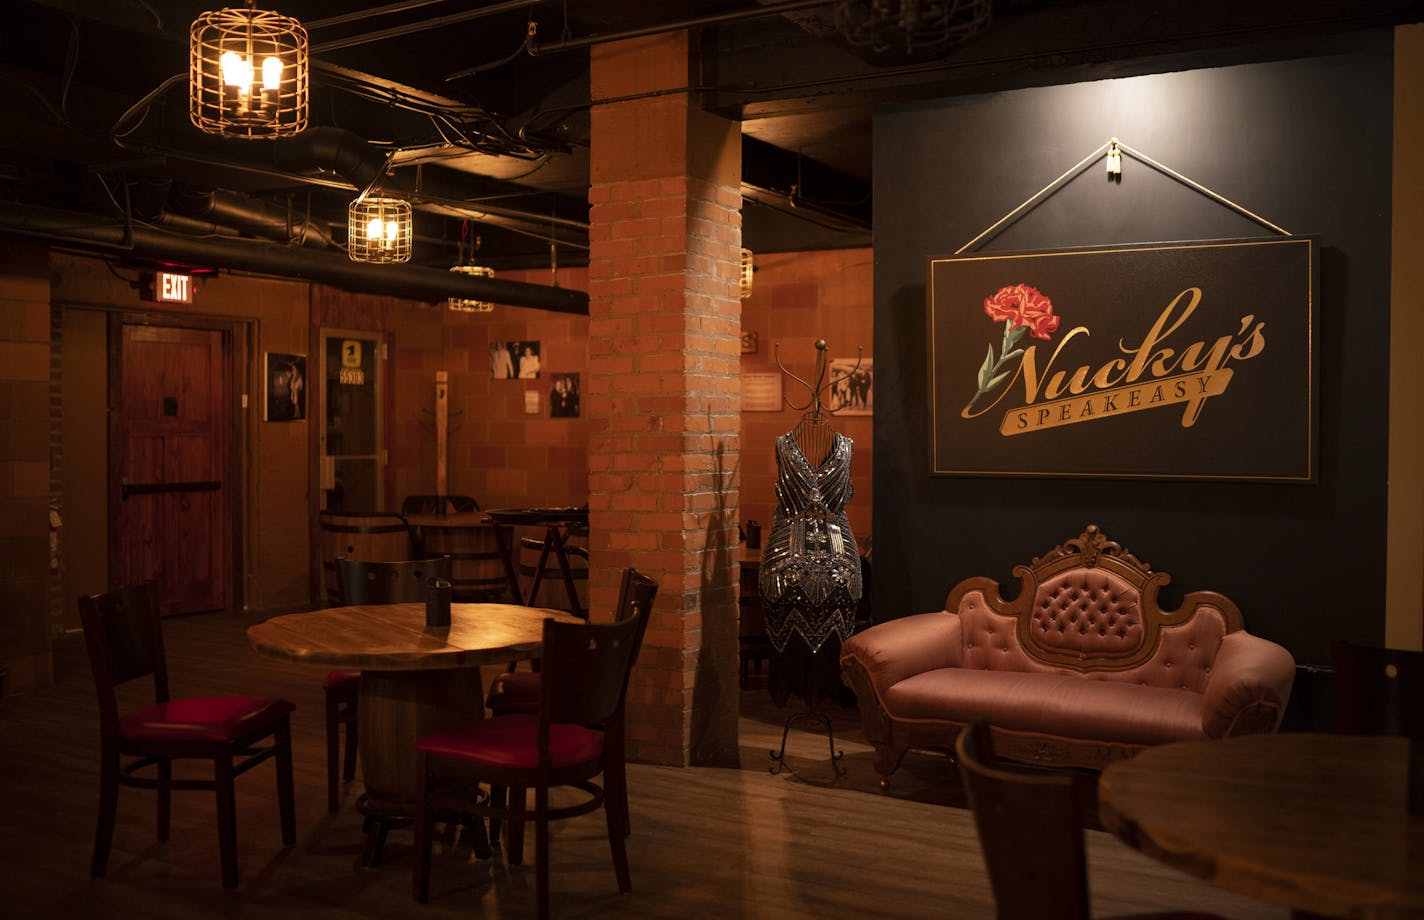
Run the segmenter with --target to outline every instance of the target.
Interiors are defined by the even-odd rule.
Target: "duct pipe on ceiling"
[[[273,142],[274,162],[282,170],[292,173],[318,169],[336,173],[358,190],[367,188],[386,167],[386,153],[351,131],[334,127],[324,126],[309,129],[294,137]],[[515,223],[532,226],[545,231],[551,226],[564,227],[585,233],[590,229],[587,222],[495,206],[477,201],[462,203],[469,198],[468,188],[436,171],[426,171],[418,194],[403,182],[392,177],[382,186],[389,191],[399,191],[420,201],[458,206],[486,215],[485,220],[497,226]]]
[[[171,207],[181,215],[230,227],[271,240],[317,248],[328,248],[333,244],[329,230],[316,222],[289,209],[227,190],[207,190],[175,187],[170,196]]]
[[[434,302],[452,297],[580,315],[588,314],[588,295],[581,291],[475,276],[410,265],[386,266],[352,262],[345,255],[255,241],[187,238],[143,227],[118,224],[95,225],[94,216],[23,205],[0,204],[0,231],[45,239],[85,249],[148,259],[181,262],[204,267],[233,269],[318,282],[354,291]]]

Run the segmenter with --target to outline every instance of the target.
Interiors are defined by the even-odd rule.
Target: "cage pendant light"
[[[495,304],[488,302],[452,297],[447,300],[447,309],[460,312],[474,312],[485,313],[492,312]],[[475,277],[493,278],[494,272],[492,268],[476,265],[457,265],[452,267],[451,271]]]
[[[273,12],[255,9],[251,0],[245,9],[226,8],[201,14],[190,27],[190,117],[194,125],[206,133],[239,139],[261,139],[293,136],[305,130],[308,124],[309,82],[308,37],[298,20]]]
[[[352,261],[374,263],[397,263],[410,261],[412,255],[413,217],[410,203],[402,199],[383,197],[364,197],[352,201],[348,209],[348,254]]]
[[[740,248],[739,297],[745,300],[751,296],[754,277],[754,258],[753,253],[750,249]]]

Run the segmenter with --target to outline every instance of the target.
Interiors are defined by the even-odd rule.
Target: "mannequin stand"
[[[785,748],[790,729],[795,725],[804,725],[807,721],[819,726],[823,726],[828,740],[831,764],[837,778],[845,776],[847,771],[839,762],[844,758],[844,751],[837,752],[835,747],[833,727],[829,717],[823,713],[813,708],[808,698],[805,711],[790,714],[784,722],[780,749],[769,752],[772,762],[769,771],[773,775],[778,774],[785,766]]]

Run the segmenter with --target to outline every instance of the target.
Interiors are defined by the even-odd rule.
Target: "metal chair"
[[[115,823],[118,790],[121,785],[157,789],[157,837],[165,842],[169,835],[172,790],[210,790],[216,792],[222,887],[235,888],[238,882],[234,777],[275,756],[281,835],[285,848],[296,843],[290,720],[293,704],[280,698],[253,696],[171,698],[155,584],[151,582],[79,598],[79,609],[98,698],[101,727],[100,801],[91,869],[93,878],[105,876]],[[155,703],[120,715],[115,688],[129,681],[152,675]],[[212,760],[213,779],[173,779],[172,763],[180,758]],[[135,775],[137,770],[156,766],[156,778]]]
[[[538,911],[540,919],[549,916],[549,821],[603,808],[620,892],[631,891],[625,844],[628,814],[623,715],[627,687],[656,594],[656,583],[628,568],[623,578],[629,583],[632,613],[611,624],[544,622],[542,655],[546,663],[540,682],[539,713],[495,716],[468,728],[434,733],[417,741],[420,809],[416,821],[413,897],[422,903],[428,899],[433,821],[437,815],[470,813],[510,821],[508,862],[522,864],[527,787],[533,787]],[[471,800],[469,782],[507,787],[513,792],[508,805]],[[585,791],[588,797],[568,806],[550,807],[549,794],[551,786],[569,786]],[[443,764],[453,765],[448,774],[442,771]],[[601,774],[603,787],[592,781]]]

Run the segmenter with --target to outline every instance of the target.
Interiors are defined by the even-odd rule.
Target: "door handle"
[[[131,495],[179,493],[205,491],[215,491],[220,489],[222,485],[221,481],[189,481],[181,482],[130,484],[126,482],[121,485],[121,495],[123,500],[127,500]]]

